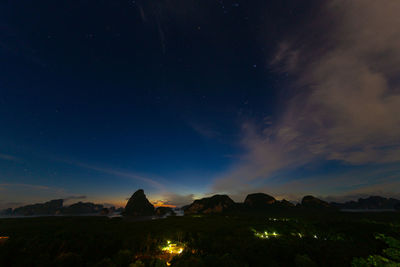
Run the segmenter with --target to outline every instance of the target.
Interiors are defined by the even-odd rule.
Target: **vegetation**
[[[169,217],[165,219],[146,221],[135,221],[131,219],[98,217],[51,217],[8,219],[0,219],[0,236],[10,237],[0,244],[0,266],[161,266],[248,266],[386,266],[398,266],[399,259],[400,221],[400,213],[362,213],[316,212],[280,213],[271,211],[262,213],[232,213],[175,217]],[[259,233],[269,238],[260,238]]]
[[[366,258],[355,258],[352,263],[352,266],[356,267],[377,266],[383,266],[400,267],[400,241],[392,237],[388,237],[382,234],[378,234],[375,238],[385,242],[389,247],[383,250],[383,255],[371,255]]]

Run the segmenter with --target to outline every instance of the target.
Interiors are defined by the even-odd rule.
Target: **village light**
[[[277,238],[282,236],[286,236],[286,234],[280,234],[275,231],[273,232],[263,231],[265,232],[258,232],[253,228],[251,228],[251,229],[256,237],[264,239],[270,239],[268,238],[273,237]],[[289,235],[301,238],[308,236],[304,234],[299,232],[293,232]],[[312,234],[309,236],[315,239],[319,239],[320,238],[324,240],[327,240],[327,238],[322,237],[318,237],[318,235],[314,234]]]
[[[264,233],[256,232],[255,230],[255,236],[257,236],[257,237],[265,239],[269,239],[270,236],[276,237],[280,235],[279,234],[275,232],[271,233],[270,233],[266,231]]]
[[[183,246],[178,245],[174,243],[171,243],[171,241],[167,241],[167,244],[169,245],[162,247],[162,249],[161,250],[167,253],[172,254],[181,254],[183,252],[184,248]]]
[[[269,221],[275,221],[273,222],[279,221],[286,222],[290,220],[289,218],[268,218]]]
[[[183,243],[173,243],[173,241],[167,240],[166,243],[167,243],[166,246],[161,247],[162,252],[163,252],[161,256],[160,254],[160,258],[165,260],[167,266],[169,266],[171,265],[170,261],[177,255],[181,254],[184,250],[185,247]]]
[[[298,233],[299,237],[302,238],[303,237],[301,233]]]

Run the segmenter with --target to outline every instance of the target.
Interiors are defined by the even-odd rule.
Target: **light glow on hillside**
[[[181,254],[183,252],[184,248],[184,246],[176,244],[177,243],[170,243],[172,242],[168,240],[166,246],[162,247],[162,251],[163,251],[170,254]]]

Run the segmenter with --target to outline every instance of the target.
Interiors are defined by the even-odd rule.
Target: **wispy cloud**
[[[80,195],[78,196],[72,196],[64,197],[63,199],[64,201],[79,200],[85,199],[88,197],[84,195]]]
[[[300,77],[295,86],[303,88],[302,92],[295,95],[287,107],[279,123],[274,130],[279,142],[288,143],[295,148],[299,146],[312,156],[323,157],[330,160],[339,160],[352,164],[396,162],[400,160],[400,94],[399,82],[392,79],[400,74],[400,28],[390,26],[399,24],[400,2],[386,0],[378,2],[369,0],[353,2],[337,0],[329,2],[321,13],[326,14],[325,18],[333,19],[336,23],[329,33],[317,32],[326,42],[309,40],[300,45],[300,40],[285,42],[275,63],[281,63],[290,72]]]
[[[203,124],[197,123],[193,123],[193,122],[189,124],[196,133],[207,138],[216,138],[221,136],[221,134],[217,131]]]
[[[2,190],[2,194],[7,195],[7,200],[14,197],[18,197],[18,199],[23,199],[28,196],[36,195],[51,195],[55,197],[61,196],[67,194],[63,188],[50,186],[33,184],[19,183],[12,183],[7,182],[3,183],[0,183],[0,193]]]
[[[157,181],[153,179],[140,175],[130,172],[126,172],[113,169],[109,168],[105,168],[97,166],[79,162],[73,161],[62,160],[63,162],[75,165],[84,168],[104,173],[116,176],[128,178],[136,180],[142,181],[159,190],[167,191],[164,185]]]
[[[275,118],[274,123],[264,128],[258,124],[246,123],[243,128],[244,136],[242,144],[247,153],[242,157],[240,163],[216,181],[214,188],[218,191],[237,191],[246,187],[254,187],[262,180],[267,179],[280,170],[293,169],[320,160],[333,160],[352,165],[375,164],[383,164],[400,162],[400,83],[398,78],[400,74],[400,28],[392,25],[400,25],[400,2],[388,0],[376,1],[372,0],[356,1],[334,0],[326,2],[311,25],[304,26],[299,35],[290,37],[282,41],[271,65],[278,70],[287,72],[297,79],[293,86],[293,96],[286,104],[279,117]]]
[[[57,188],[41,185],[36,185],[20,183],[2,183],[1,182],[0,187],[23,187],[33,189],[46,190],[50,190],[54,189],[58,190],[62,190],[63,189]]]
[[[0,153],[0,159],[12,161],[17,161],[20,160],[16,157],[11,155],[5,154]]]

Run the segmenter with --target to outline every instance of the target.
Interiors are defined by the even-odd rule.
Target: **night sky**
[[[228,193],[235,201],[242,201],[248,192],[265,192],[276,197],[296,201],[308,193],[329,200],[345,200],[368,195],[400,197],[400,27],[400,2],[391,0],[270,1],[164,0],[79,0],[7,1],[0,2],[0,207],[11,207],[58,198],[74,201],[88,201],[124,206],[128,197],[142,187],[151,201],[165,204],[182,205],[190,203],[193,199],[218,193]]]

